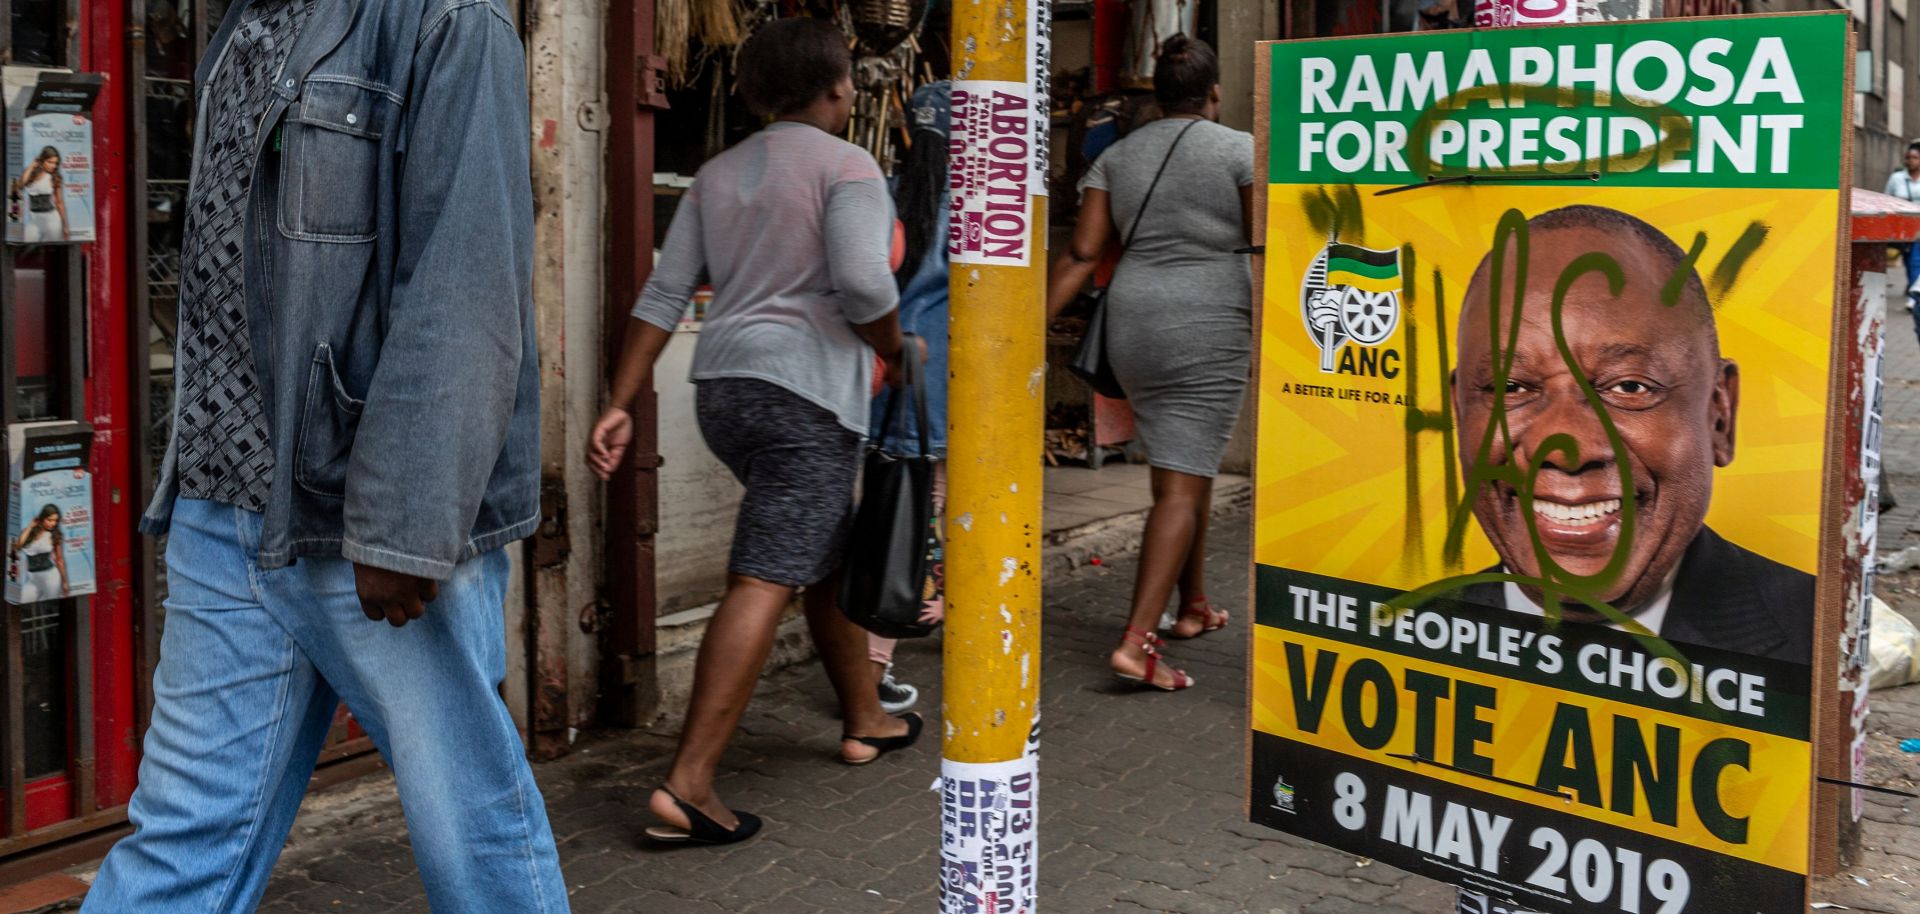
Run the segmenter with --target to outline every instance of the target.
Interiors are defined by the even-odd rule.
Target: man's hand
[[[431,580],[375,567],[355,563],[356,586],[363,610],[369,620],[377,621],[384,620],[394,627],[403,627],[408,621],[420,619],[425,613],[425,607],[437,598],[438,583]]]
[[[606,410],[591,431],[587,454],[588,467],[603,481],[608,480],[619,468],[633,437],[633,418],[626,410],[615,407]]]

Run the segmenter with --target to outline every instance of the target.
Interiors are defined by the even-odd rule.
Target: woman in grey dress
[[[1085,286],[1110,241],[1123,241],[1139,219],[1107,291],[1106,343],[1111,364],[1133,407],[1137,428],[1151,464],[1154,505],[1146,528],[1127,633],[1110,658],[1116,676],[1170,692],[1193,685],[1192,677],[1161,663],[1159,621],[1176,586],[1182,608],[1168,635],[1189,638],[1223,628],[1229,615],[1209,604],[1204,585],[1205,538],[1210,517],[1212,484],[1241,408],[1251,353],[1251,288],[1248,258],[1235,252],[1250,236],[1253,183],[1253,137],[1216,123],[1220,102],[1218,57],[1205,42],[1177,35],[1163,43],[1153,82],[1164,118],[1136,128],[1097,159],[1082,182],[1081,208],[1071,244],[1054,265],[1049,288],[1049,315],[1060,312]]]

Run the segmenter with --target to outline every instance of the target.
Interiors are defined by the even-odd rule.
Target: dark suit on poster
[[[1687,549],[1679,568],[1667,615],[1658,635],[1665,640],[1799,664],[1810,664],[1816,577],[1766,558],[1730,542],[1703,525]],[[1504,584],[1475,584],[1461,590],[1461,597],[1470,603],[1508,610]],[[1497,566],[1488,573],[1501,573]]]

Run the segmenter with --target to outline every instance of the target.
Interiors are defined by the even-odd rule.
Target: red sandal
[[[1162,642],[1157,634],[1131,626],[1126,630],[1124,642],[1141,648],[1146,658],[1146,668],[1143,676],[1134,676],[1115,671],[1115,677],[1134,685],[1154,688],[1161,691],[1172,692],[1190,688],[1196,684],[1196,680],[1184,672],[1169,666],[1169,670],[1174,677],[1173,685],[1162,685],[1155,681],[1161,658],[1160,647]]]
[[[1169,626],[1168,637],[1178,640],[1187,640],[1225,628],[1231,619],[1228,611],[1216,609],[1205,597],[1187,603],[1181,610],[1178,619],[1198,618],[1203,620],[1201,629],[1193,635],[1177,635]]]

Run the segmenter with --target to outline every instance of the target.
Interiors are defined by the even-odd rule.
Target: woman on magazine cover
[[[9,577],[22,582],[21,604],[30,604],[67,596],[69,591],[64,555],[64,536],[60,526],[62,518],[58,508],[50,503],[41,509],[30,524],[9,546]]]
[[[61,171],[62,158],[59,149],[46,145],[25,174],[12,184],[10,199],[17,206],[24,195],[25,212],[15,211],[25,224],[25,242],[30,244],[69,240],[69,232],[64,200],[64,181]]]

